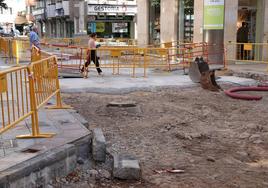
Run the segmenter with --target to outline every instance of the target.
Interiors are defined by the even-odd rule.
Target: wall
[[[268,26],[267,22],[268,18],[268,1],[266,0],[264,2],[264,18],[263,20],[265,21],[264,28],[263,37],[263,41],[261,42],[265,43],[268,43]],[[263,52],[264,58],[268,63],[268,45],[265,46],[267,47],[263,49]]]
[[[177,41],[177,37],[178,21],[178,0],[167,0],[169,1],[162,0],[161,3],[161,7],[160,26],[160,37],[161,43],[173,41]]]
[[[202,42],[203,40],[203,6],[204,0],[194,0],[194,35],[193,42],[195,43]]]
[[[226,45],[230,41],[236,42],[237,25],[238,13],[238,0],[225,0],[225,23],[224,38],[224,42]],[[231,45],[227,45],[227,54],[226,54],[228,59],[235,59],[236,57],[236,48],[234,45],[230,46]]]
[[[146,45],[148,44],[149,40],[149,4],[147,0],[137,0],[137,26],[138,44],[139,46]]]

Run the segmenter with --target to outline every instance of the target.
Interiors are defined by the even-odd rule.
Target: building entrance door
[[[264,0],[239,0],[239,4],[237,24],[237,42],[240,43],[251,43],[247,45],[243,44],[238,44],[237,47],[237,58],[241,60],[254,60],[261,59],[262,55],[262,46],[253,43],[262,43],[263,39],[264,14],[263,13]],[[243,29],[243,24],[246,29]]]

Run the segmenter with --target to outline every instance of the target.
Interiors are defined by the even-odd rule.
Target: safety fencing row
[[[123,47],[103,47],[95,49],[90,49],[80,46],[53,45],[45,44],[42,45],[42,49],[50,52],[57,56],[59,60],[59,66],[60,70],[73,70],[77,73],[88,59],[89,61],[98,62],[100,68],[111,68],[113,74],[119,74],[120,69],[131,69],[131,74],[134,78],[136,74],[136,69],[143,69],[144,76],[147,76],[147,68],[162,68],[168,70],[182,68],[184,71],[189,65],[189,63],[193,61],[195,57],[202,56],[207,62],[216,64],[220,63],[225,67],[224,55],[225,51],[223,46],[209,45],[206,43],[183,43],[185,44],[168,45],[165,47],[161,47],[140,48],[131,46]],[[221,55],[223,59],[218,62],[212,59],[213,56],[217,56]],[[94,64],[91,64],[88,69],[95,68]],[[95,52],[96,56],[90,57],[91,53]],[[209,52],[210,47],[214,49],[213,53]],[[218,48],[218,52],[214,50]],[[211,59],[214,61],[209,61]]]
[[[253,65],[260,64],[267,65],[267,72],[268,70],[268,43],[244,43],[228,42],[230,43],[226,44],[227,52],[228,52],[227,61],[231,63],[237,63],[247,65]]]
[[[88,50],[86,47],[73,45],[61,44],[54,44],[42,43],[42,49],[57,56],[60,62],[59,67],[62,70],[70,69],[78,71],[87,59],[87,55],[90,51],[96,51],[101,68],[112,68],[115,75],[115,70],[119,71],[120,68],[128,68],[132,69],[132,75],[135,76],[136,68],[144,68],[146,73],[147,68],[158,68],[164,67],[169,70],[174,67],[180,68],[181,66],[185,70],[190,62],[192,62],[196,56],[205,56],[206,61],[210,63],[220,63],[225,65],[224,56],[224,47],[222,46],[209,45],[206,43],[183,43],[175,40],[174,42],[164,43],[154,47],[139,48],[135,46],[120,46],[116,47],[108,46],[102,46],[101,48]],[[11,53],[8,57],[15,58],[15,63],[19,64],[22,60],[29,61],[31,56],[29,46],[29,42],[26,40],[15,40],[2,38],[0,42],[1,46],[5,46],[6,45],[5,41],[9,41],[8,44],[13,44],[9,47]],[[0,51],[5,54],[6,48],[4,48]],[[218,57],[218,60],[212,57]],[[94,67],[92,64],[89,68]],[[217,53],[214,49],[218,49]],[[114,54],[120,54],[115,56]]]
[[[86,37],[67,38],[44,38],[40,41],[43,43],[49,44],[54,45],[52,44],[67,45],[86,46],[88,45],[88,36],[84,36]],[[137,46],[137,40],[133,39],[125,38],[97,38],[97,41],[100,45],[105,46]]]
[[[47,138],[53,136],[53,133],[41,133],[39,128],[38,119],[38,110],[46,104],[52,97],[56,96],[56,105],[50,108],[64,108],[61,101],[60,90],[58,76],[58,71],[57,58],[49,54],[41,53],[38,49],[34,48],[33,51],[33,60],[36,60],[25,66],[14,67],[0,72],[0,134],[1,134],[15,126],[21,124],[26,118],[30,118],[32,131],[30,135],[19,135],[18,138]]]
[[[15,39],[11,37],[0,37],[0,49],[2,56],[2,58],[7,58],[8,62],[12,64],[18,64],[22,62],[29,62],[31,59],[31,52],[29,40],[17,39]]]

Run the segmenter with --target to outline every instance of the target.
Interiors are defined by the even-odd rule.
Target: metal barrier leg
[[[34,90],[34,81],[31,75],[29,77],[30,101],[31,109],[32,113],[31,117],[32,123],[32,134],[26,135],[20,135],[15,137],[19,139],[36,138],[49,138],[55,135],[55,133],[42,133],[40,134],[38,119],[38,111],[36,105],[36,100]],[[28,69],[29,72],[33,72],[32,71]]]
[[[56,95],[56,105],[51,106],[47,106],[44,108],[49,109],[71,109],[73,108],[69,105],[63,105],[62,103],[60,91],[58,91]]]
[[[63,105],[62,103],[60,89],[59,79],[57,79],[56,82],[56,87],[58,90],[56,96],[56,105],[52,106],[47,106],[46,109],[72,109],[72,107],[68,105]],[[58,76],[58,69],[56,69],[56,79]],[[56,58],[55,57],[54,61],[57,62]],[[86,70],[85,70],[86,72],[88,71]]]

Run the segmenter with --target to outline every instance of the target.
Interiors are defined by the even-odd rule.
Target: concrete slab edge
[[[76,162],[78,157],[81,157],[85,159],[88,158],[91,152],[91,134],[79,139],[69,144],[66,144],[60,147],[43,153],[31,159],[19,164],[12,167],[0,173],[0,188],[17,188],[40,187],[45,187],[53,178],[65,176],[72,172],[75,168],[77,163]]]
[[[268,81],[268,72],[267,74],[263,73],[254,72],[244,71],[242,72],[231,70],[232,75],[235,76],[245,78],[250,78],[256,80]]]
[[[167,86],[169,85],[163,86],[158,86],[142,87],[124,88],[117,89],[115,88],[92,88],[74,89],[62,89],[62,92],[65,93],[89,93],[112,94],[126,94],[137,91],[150,92],[155,92],[162,89],[178,88],[179,89],[189,89],[198,86],[198,84],[194,84],[187,86],[181,86],[173,85]]]

